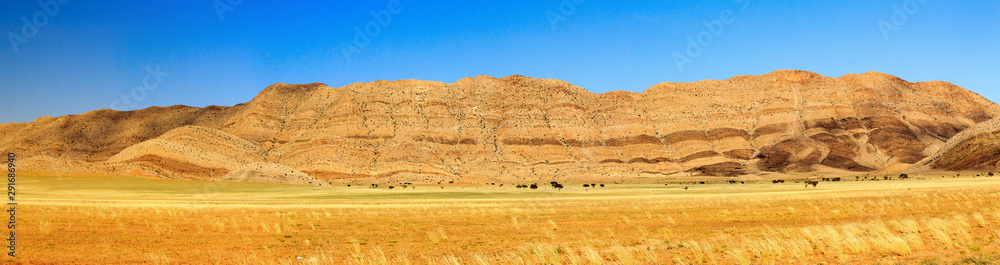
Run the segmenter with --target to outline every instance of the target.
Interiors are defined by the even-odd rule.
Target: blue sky
[[[688,82],[750,74],[763,74],[779,69],[809,70],[828,76],[877,71],[914,81],[944,80],[968,88],[996,102],[1000,99],[1000,2],[916,0],[877,1],[848,0],[834,1],[607,1],[592,0],[462,1],[381,0],[373,1],[299,1],[219,0],[179,1],[81,1],[51,0],[52,5],[41,6],[35,1],[5,1],[0,16],[0,123],[30,121],[41,116],[59,116],[106,108],[125,110],[181,104],[195,106],[232,105],[248,101],[266,86],[276,83],[324,83],[335,87],[378,80],[418,79],[451,82],[474,75],[506,76],[515,74],[564,80],[597,93],[620,90],[640,92],[660,82]],[[355,28],[369,31],[359,38]]]

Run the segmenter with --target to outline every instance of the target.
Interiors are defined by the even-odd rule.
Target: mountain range
[[[448,181],[477,183],[543,180],[605,180],[675,178],[694,176],[756,176],[777,173],[845,173],[993,170],[1000,168],[1000,106],[975,93],[949,83],[937,81],[913,83],[882,73],[849,74],[834,79],[806,71],[780,70],[768,74],[688,83],[660,83],[640,93],[618,91],[596,94],[563,81],[520,76],[464,78],[453,83],[414,80],[363,82],[335,88],[320,83],[293,85],[280,83],[267,87],[249,102],[233,106],[190,107],[186,106],[156,107],[133,111],[97,110],[77,115],[38,118],[32,122],[0,124],[0,148],[17,152],[21,170],[110,173],[179,179],[272,182],[323,185],[334,183],[436,183]]]

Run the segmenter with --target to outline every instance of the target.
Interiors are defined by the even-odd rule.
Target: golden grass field
[[[606,188],[584,189],[580,184],[565,184],[567,189],[518,189],[511,187],[450,185],[387,189],[180,181],[123,176],[38,172],[19,172],[18,247],[20,264],[570,264],[994,264],[1000,254],[1000,178],[920,176],[904,181],[822,182],[815,188],[796,183],[680,185],[610,185]]]

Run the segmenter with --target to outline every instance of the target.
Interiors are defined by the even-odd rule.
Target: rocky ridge
[[[942,151],[951,139],[970,128],[1000,116],[1000,106],[961,87],[939,81],[913,83],[882,73],[850,74],[835,79],[804,71],[783,70],[759,76],[739,76],[724,80],[707,80],[691,83],[661,83],[641,93],[614,91],[598,95],[563,81],[513,76],[498,78],[480,76],[451,83],[411,80],[358,83],[335,89],[319,83],[302,85],[275,84],[265,89],[250,102],[230,107],[159,107],[127,112],[103,110],[55,118],[43,117],[33,122],[0,124],[0,146],[19,153],[25,169],[150,175],[178,179],[219,179],[252,163],[266,163],[302,173],[321,182],[348,183],[470,181],[516,181],[536,179],[609,179],[699,175],[704,174],[724,176],[764,174],[769,172],[870,171],[911,166]],[[254,172],[288,171],[277,169]]]
[[[921,161],[910,171],[919,172],[930,170],[962,171],[975,170],[995,170],[1000,169],[1000,117],[980,124],[962,132],[951,139],[937,152]]]

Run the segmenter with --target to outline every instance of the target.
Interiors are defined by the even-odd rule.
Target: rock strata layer
[[[615,91],[598,95],[563,81],[513,76],[501,78],[482,76],[447,83],[411,80],[358,83],[335,89],[319,83],[302,85],[276,84],[266,88],[250,102],[230,107],[158,107],[126,112],[102,110],[55,118],[44,117],[31,122],[0,125],[0,147],[17,152],[25,169],[150,175],[178,179],[262,181],[276,171],[294,177],[272,176],[280,181],[348,183],[469,181],[514,181],[540,179],[612,179],[635,177],[706,175],[730,176],[771,172],[874,171],[916,164],[943,151],[951,139],[970,128],[1000,116],[1000,106],[972,92],[943,81],[913,83],[882,73],[850,74],[835,79],[804,71],[783,70],[764,75],[684,83],[661,83],[641,93]],[[934,165],[954,169],[967,166],[958,158],[958,165]],[[976,167],[998,166],[986,162]],[[938,157],[936,164],[951,161]]]
[[[936,153],[926,158],[911,170],[917,172],[928,170],[964,171],[975,170],[995,170],[1000,169],[1000,118],[981,123],[974,127],[964,131],[951,139]]]

